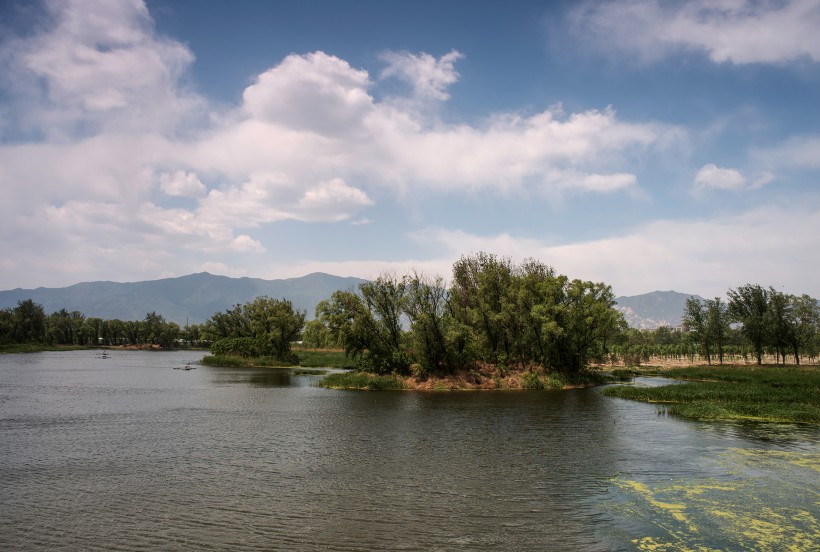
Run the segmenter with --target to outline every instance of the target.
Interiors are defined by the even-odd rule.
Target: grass
[[[355,362],[351,359],[345,356],[345,352],[340,350],[320,349],[299,349],[297,348],[293,350],[299,356],[299,366],[307,368],[331,368],[348,369],[355,367]]]
[[[87,350],[99,348],[99,347],[68,345],[52,345],[36,343],[23,343],[21,344],[8,344],[0,345],[0,354],[23,353],[32,353],[48,351],[62,351],[83,350]]]
[[[349,389],[372,390],[382,391],[385,390],[400,390],[404,389],[404,384],[400,377],[392,375],[374,375],[362,372],[346,372],[330,374],[320,381],[320,386],[335,389]]]
[[[294,353],[298,356],[298,364],[288,361],[281,361],[271,357],[245,357],[226,355],[207,355],[201,360],[202,364],[210,366],[223,367],[254,368],[259,367],[295,368],[299,367],[308,369],[321,368],[352,368],[354,364],[352,360],[344,356],[344,351],[308,349],[295,349]],[[309,374],[307,370],[300,370],[297,374]],[[313,372],[319,374],[325,371]]]
[[[820,424],[820,370],[812,367],[733,366],[715,367],[696,366],[670,370],[663,373],[666,377],[688,381],[685,385],[676,384],[652,388],[624,386],[606,388],[602,392],[606,395],[659,404],[659,410],[666,413],[699,420],[714,420],[757,421]]]

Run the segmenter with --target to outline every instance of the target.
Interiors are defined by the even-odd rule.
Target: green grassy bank
[[[293,349],[298,360],[290,361],[283,361],[270,357],[253,357],[249,358],[237,356],[219,355],[207,355],[201,360],[202,364],[210,366],[247,368],[262,367],[292,368],[296,367],[307,368],[337,368],[344,369],[353,367],[353,361],[345,357],[344,351],[304,349]]]
[[[23,353],[32,353],[48,351],[61,351],[84,350],[96,349],[97,347],[66,345],[53,345],[34,343],[24,343],[20,344],[12,344],[0,345],[0,354]]]
[[[792,423],[820,423],[820,371],[817,367],[749,366],[735,366],[712,367],[700,366],[674,369],[663,372],[663,376],[674,379],[686,380],[687,383],[655,387],[619,386],[606,388],[602,391],[605,395],[658,404],[660,411],[692,419],[710,420],[757,421]]]

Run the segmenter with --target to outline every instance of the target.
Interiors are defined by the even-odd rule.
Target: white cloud
[[[46,257],[35,261],[33,253],[15,257],[14,267],[0,275],[0,287],[30,281],[30,274],[40,274],[37,285],[69,284],[81,279],[155,277],[159,274],[187,272],[205,262],[219,263],[236,254],[257,265],[272,226],[283,221],[368,223],[362,212],[379,202],[400,201],[403,194],[434,196],[441,193],[520,194],[553,200],[577,192],[588,194],[623,193],[639,188],[633,168],[647,152],[674,148],[682,131],[664,124],[623,121],[611,107],[566,114],[557,106],[533,113],[490,113],[481,124],[449,124],[414,104],[415,100],[442,102],[459,76],[454,65],[463,56],[455,50],[438,58],[422,53],[385,54],[388,66],[380,77],[401,79],[412,86],[408,102],[373,99],[370,73],[326,52],[291,55],[261,74],[244,90],[241,103],[208,119],[210,105],[182,84],[194,55],[185,45],[158,34],[143,2],[68,1],[49,3],[49,20],[28,34],[0,42],[0,85],[8,92],[9,104],[3,113],[7,141],[0,145],[0,236],[0,258],[14,258],[23,246]]]
[[[428,53],[416,54],[405,52],[386,52],[380,57],[389,64],[381,73],[381,79],[393,77],[400,79],[411,86],[415,97],[424,100],[429,99],[440,101],[450,99],[446,89],[458,80],[459,75],[455,69],[455,62],[464,56],[460,52],[453,50],[437,59]]]
[[[737,170],[717,167],[715,164],[707,164],[700,169],[696,175],[694,181],[695,190],[707,188],[714,188],[728,190],[739,190],[745,188],[747,184],[746,178]]]
[[[715,63],[729,62],[737,64],[758,63],[778,64],[806,58],[816,62],[820,61],[820,4],[815,0],[786,0],[775,2],[748,0],[695,0],[684,2],[665,2],[661,0],[608,0],[603,2],[586,2],[571,12],[570,19],[577,32],[583,35],[584,39],[594,41],[607,51],[618,50],[636,54],[648,61],[653,61],[676,51],[686,50],[703,52]]]
[[[299,130],[315,131],[321,133],[332,133],[347,132],[361,124],[364,118],[373,108],[373,101],[367,91],[370,84],[367,71],[353,69],[346,61],[322,52],[315,52],[307,55],[290,55],[278,65],[259,75],[257,82],[246,88],[243,94],[244,106],[253,119],[280,125]]]
[[[201,104],[200,99],[181,90],[176,82],[193,60],[193,54],[182,44],[157,37],[152,30],[152,22],[144,3],[138,0],[111,2],[104,0],[67,0],[47,3],[52,20],[47,30],[38,34],[8,41],[4,46],[10,78],[2,85],[24,96],[18,107],[23,109],[25,124],[52,136],[65,136],[77,131],[85,132],[97,128],[141,130],[168,130]]]
[[[700,169],[694,178],[692,192],[695,195],[699,195],[709,189],[715,189],[735,191],[754,189],[758,189],[771,182],[775,179],[774,173],[770,171],[763,171],[755,180],[751,182],[737,169],[724,168],[719,167],[714,164],[707,164]]]
[[[450,278],[453,264],[459,257],[482,251],[510,257],[517,261],[532,257],[554,267],[557,272],[573,278],[604,282],[611,285],[616,295],[632,295],[667,289],[709,297],[725,296],[727,290],[748,283],[771,286],[789,293],[806,293],[820,298],[820,288],[814,275],[820,268],[820,260],[807,253],[817,249],[817,238],[820,234],[820,211],[802,207],[768,207],[718,219],[686,220],[659,220],[638,226],[632,231],[613,237],[580,242],[557,243],[511,234],[479,235],[456,230],[433,229],[416,235],[417,239],[443,252],[431,258],[386,261],[368,258],[344,261],[317,261],[295,260],[286,266],[271,266],[266,273],[271,277],[290,277],[318,271],[347,276],[373,278],[386,271],[405,273],[413,269]],[[796,258],[803,259],[802,270],[783,270],[783,266],[792,266]]]
[[[171,196],[188,197],[200,197],[205,194],[206,190],[205,186],[199,179],[195,173],[188,173],[184,171],[177,171],[173,174],[165,173],[161,173],[159,179],[161,187],[164,193]]]
[[[754,157],[766,163],[774,165],[782,165],[793,168],[804,169],[813,169],[820,168],[820,135],[804,135],[793,137],[780,146],[774,148],[763,150],[758,150],[754,152]]]
[[[720,219],[690,220],[660,220],[640,226],[633,231],[619,236],[584,242],[559,244],[507,234],[484,236],[455,231],[437,231],[428,238],[451,251],[446,257],[453,260],[463,253],[486,251],[520,260],[534,256],[569,277],[603,281],[612,285],[617,295],[630,295],[668,289],[705,296],[723,296],[728,288],[751,282],[795,293],[808,293],[816,297],[820,296],[820,288],[814,275],[820,268],[820,259],[808,253],[817,249],[817,238],[820,234],[820,211],[802,207],[767,207]],[[802,259],[801,270],[783,270],[787,266],[794,266],[794,259]]]

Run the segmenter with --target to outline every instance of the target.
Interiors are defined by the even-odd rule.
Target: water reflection
[[[285,387],[290,386],[292,382],[291,370],[270,368],[260,369],[209,368],[210,380],[217,385],[250,385],[256,387]]]

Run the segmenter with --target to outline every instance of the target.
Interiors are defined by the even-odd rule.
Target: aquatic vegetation
[[[694,419],[709,420],[739,420],[796,423],[820,423],[820,371],[815,368],[734,366],[730,367],[695,367],[672,370],[665,373],[667,377],[689,380],[685,385],[670,385],[657,387],[621,386],[607,388],[602,391],[605,395],[659,404],[659,411]]]
[[[394,375],[374,375],[362,372],[345,372],[330,374],[321,380],[320,386],[335,389],[387,390],[399,390],[404,389],[404,384],[402,379]]]
[[[329,350],[296,350],[294,360],[282,360],[269,356],[245,357],[234,355],[206,355],[200,363],[211,366],[248,368],[255,367],[291,367],[314,368],[352,368],[352,362],[344,356],[344,352]]]
[[[768,551],[791,550],[816,550],[820,545],[820,522],[817,518],[816,473],[820,464],[820,453],[808,452],[731,449],[717,459],[727,469],[727,477],[718,479],[648,482],[616,477],[612,482],[612,509],[618,516],[642,525],[647,534],[630,540],[640,550],[670,551],[691,550],[753,550]]]

